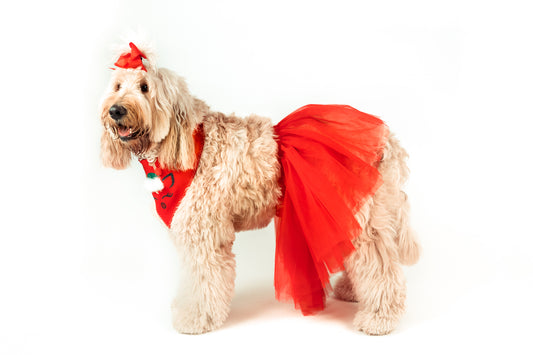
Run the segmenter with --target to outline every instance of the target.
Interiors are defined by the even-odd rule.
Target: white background
[[[531,128],[533,87],[532,13],[526,1],[405,1],[162,1],[20,2],[3,5],[0,16],[0,92],[2,171],[0,262],[0,354],[83,354],[292,353],[473,353],[504,351],[509,354],[530,353],[533,310],[532,214]],[[179,335],[171,327],[170,304],[178,285],[178,258],[162,225],[152,213],[152,197],[142,188],[143,176],[139,163],[122,172],[102,168],[98,157],[100,132],[97,106],[111,72],[111,49],[124,33],[140,28],[146,32],[158,50],[159,65],[171,68],[187,78],[191,91],[219,111],[244,115],[252,112],[271,117],[275,122],[306,103],[344,103],[384,118],[410,153],[411,178],[407,187],[412,203],[412,221],[425,251],[418,265],[406,269],[408,284],[408,310],[398,329],[387,337],[368,337],[351,329],[354,305],[332,300],[327,310],[315,317],[303,317],[289,305],[275,302],[273,286],[274,235],[273,228],[239,234],[235,247],[238,265],[237,288],[229,319],[223,329],[201,336]]]

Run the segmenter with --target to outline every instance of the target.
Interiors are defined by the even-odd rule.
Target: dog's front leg
[[[183,283],[172,307],[174,328],[181,333],[190,334],[201,334],[221,327],[228,316],[234,289],[235,271],[235,260],[232,248],[234,237],[234,231],[232,226],[219,226],[202,231],[197,235],[182,235],[176,237],[176,244],[182,256],[184,274],[182,278]]]

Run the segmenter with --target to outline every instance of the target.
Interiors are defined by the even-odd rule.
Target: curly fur
[[[193,334],[202,333],[219,328],[228,316],[234,288],[235,260],[232,248],[236,231],[265,227],[274,216],[282,192],[279,185],[280,167],[277,156],[278,145],[275,139],[271,120],[255,115],[243,118],[211,111],[207,105],[190,94],[183,79],[167,69],[157,69],[153,61],[146,72],[130,69],[115,69],[100,109],[104,130],[101,141],[102,159],[105,166],[121,169],[128,167],[132,155],[144,158],[157,158],[163,166],[178,169],[191,169],[195,164],[193,133],[198,124],[203,124],[205,139],[204,147],[196,174],[172,220],[170,234],[184,262],[186,280],[173,304],[173,325],[179,332]],[[345,271],[335,288],[335,295],[340,299],[360,302],[354,322],[356,328],[370,334],[386,334],[394,329],[405,309],[405,282],[401,266],[415,263],[419,256],[419,246],[408,224],[408,208],[407,196],[401,189],[409,173],[405,162],[407,155],[395,137],[390,135],[379,167],[384,183],[356,216],[364,230],[354,242],[357,250],[345,259]],[[109,116],[109,108],[116,103],[124,106],[128,113],[119,123],[137,134],[134,139],[122,140],[118,135],[118,123]],[[149,85],[147,93],[140,90],[143,84]]]

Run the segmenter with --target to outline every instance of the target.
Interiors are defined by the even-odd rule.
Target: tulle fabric
[[[279,146],[279,156],[282,167],[281,183],[284,193],[275,218],[276,231],[275,286],[277,300],[292,301],[305,316],[324,309],[326,293],[331,289],[329,281],[330,274],[343,270],[343,259],[355,250],[352,241],[359,235],[361,228],[354,216],[369,197],[373,195],[382,182],[377,166],[381,158],[388,131],[386,125],[379,119],[348,106],[334,105],[307,105],[289,115],[274,127]]]

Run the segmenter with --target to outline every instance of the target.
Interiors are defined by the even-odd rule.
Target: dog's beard
[[[139,157],[143,156],[149,152],[153,149],[153,145],[148,138],[147,135],[142,135],[136,138],[132,138],[121,142],[125,145],[126,149],[130,150],[133,154]]]
[[[149,136],[149,129],[143,127],[131,126],[126,123],[119,123],[113,122],[105,124],[105,128],[113,139],[118,141],[122,144],[124,148],[130,151],[137,156],[141,156],[151,150],[152,146]]]

